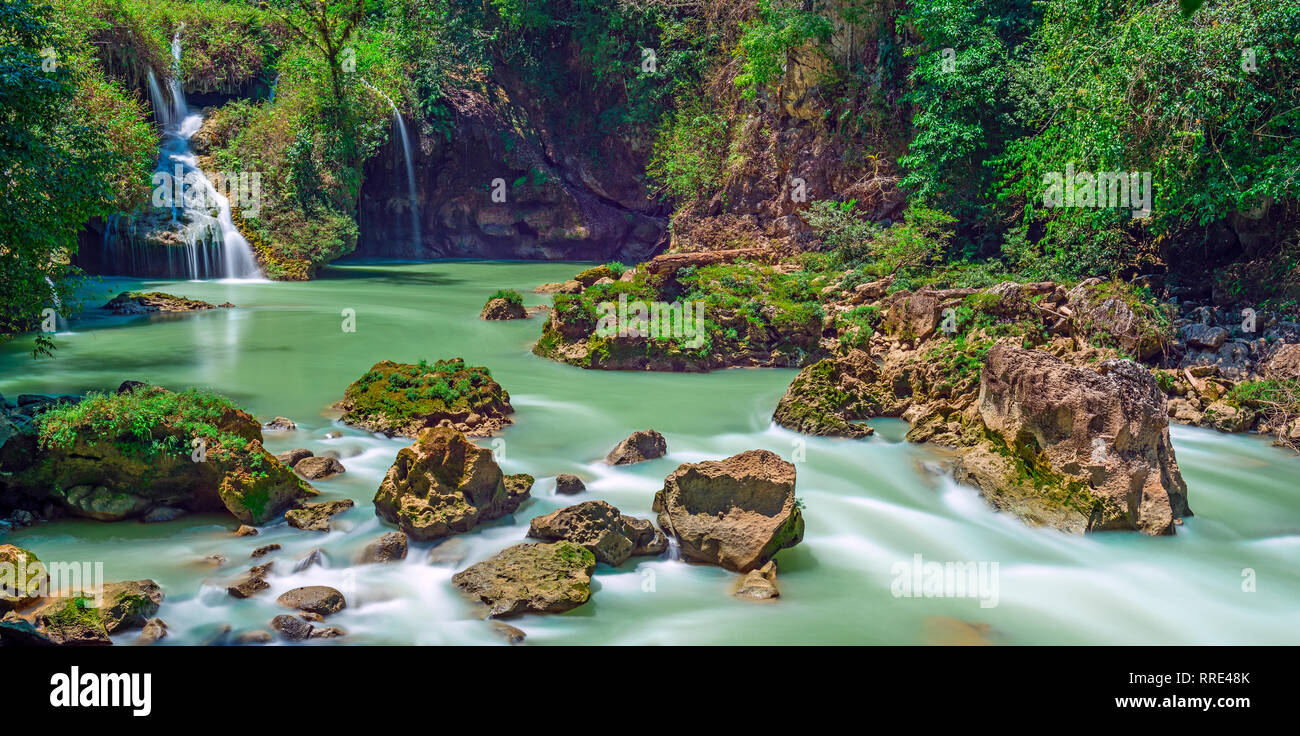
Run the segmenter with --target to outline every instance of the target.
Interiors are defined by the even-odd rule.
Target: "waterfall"
[[[415,249],[413,253],[418,253],[421,246],[421,233],[416,182],[410,143],[403,118],[398,109],[391,99],[381,91],[368,83],[362,82],[384,99],[393,111],[393,122],[398,132],[402,147],[407,177],[408,198]]]
[[[154,181],[163,207],[146,205],[143,211],[124,216],[113,215],[106,223],[100,271],[192,279],[263,279],[251,246],[234,224],[225,185],[218,189],[200,167],[190,140],[204,122],[201,113],[189,107],[180,82],[181,41],[179,28],[172,40],[173,70],[167,84],[170,100],[166,99],[151,69],[148,75],[150,95],[157,119],[163,129]]]

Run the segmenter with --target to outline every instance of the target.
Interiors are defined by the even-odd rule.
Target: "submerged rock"
[[[619,465],[632,464],[661,457],[666,454],[666,440],[660,433],[652,429],[637,431],[621,442],[607,455],[606,462],[612,465]]]
[[[1173,534],[1176,522],[1189,514],[1187,493],[1169,436],[1165,398],[1150,372],[1132,361],[1109,359],[1094,367],[1073,366],[1047,353],[998,344],[991,350],[982,373],[978,408],[988,439],[961,457],[957,478],[977,485],[991,504],[1032,524],[1042,523],[1068,531],[1134,529],[1150,534]]]
[[[504,476],[489,450],[475,446],[460,432],[450,427],[436,427],[423,430],[416,443],[401,450],[385,477],[374,499],[376,514],[417,541],[426,541],[469,530],[481,522],[498,518],[515,511],[528,495],[533,479],[527,475]]]
[[[750,450],[723,460],[681,465],[666,478],[663,489],[656,493],[653,508],[658,514],[659,526],[669,535],[678,538],[682,557],[718,565],[734,571],[747,572],[763,565],[779,550],[800,543],[804,530],[804,521],[795,499],[796,467],[768,450]]]
[[[613,566],[621,565],[634,555],[657,555],[667,549],[667,538],[648,521],[621,514],[618,509],[603,501],[587,501],[531,520],[528,536],[548,541],[566,540],[582,546],[594,554],[596,561]]]
[[[471,597],[488,606],[490,616],[511,616],[526,613],[556,613],[569,610],[585,603],[590,597],[590,584],[596,561],[591,551],[570,542],[563,541],[550,544],[530,543],[515,545],[453,576],[452,583]]]

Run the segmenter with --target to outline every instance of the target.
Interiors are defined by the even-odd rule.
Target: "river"
[[[299,531],[279,521],[255,537],[232,537],[236,522],[226,514],[200,514],[155,524],[66,520],[16,530],[5,541],[30,548],[45,561],[103,561],[107,580],[153,578],[167,595],[159,614],[171,628],[165,644],[204,643],[222,626],[266,629],[280,593],[299,585],[326,584],[344,590],[349,606],[328,620],[349,635],[310,644],[499,644],[505,641],[479,619],[451,584],[451,574],[525,538],[530,519],[582,500],[602,499],[635,516],[653,519],[652,496],[676,465],[763,447],[795,461],[807,527],[803,543],[778,553],[780,600],[744,601],[730,595],[736,574],[671,558],[633,558],[619,568],[597,567],[591,602],[565,614],[513,619],[531,644],[905,644],[979,641],[997,644],[1300,644],[1300,500],[1296,458],[1258,438],[1176,426],[1172,435],[1195,515],[1168,539],[1121,532],[1079,537],[1029,527],[989,509],[975,493],[933,472],[942,458],[936,450],[905,443],[900,420],[876,421],[877,435],[864,441],[805,437],[771,425],[770,416],[794,371],[736,369],[701,375],[586,371],[530,355],[543,318],[493,323],[476,318],[487,296],[500,288],[517,288],[529,305],[547,302],[532,287],[573,276],[578,263],[460,262],[360,263],[326,268],[318,281],[299,283],[104,279],[92,286],[104,299],[122,289],[155,290],[239,307],[181,315],[118,317],[89,310],[58,335],[56,357],[33,362],[30,337],[0,347],[0,394],[108,391],[130,378],[178,389],[197,384],[226,394],[264,421],[281,414],[297,422],[298,431],[265,434],[271,453],[297,447],[338,453],[348,472],[315,484],[324,500],[349,497],[357,502],[326,534]],[[491,441],[505,472],[536,475],[533,497],[515,515],[443,542],[433,564],[430,544],[413,543],[403,564],[353,566],[361,547],[389,529],[374,516],[371,498],[395,455],[410,440],[379,437],[339,424],[330,408],[349,384],[380,359],[410,362],[456,357],[487,367],[513,398],[515,424]],[[981,597],[896,597],[896,580],[919,556],[926,562],[985,562],[995,585]],[[614,469],[598,462],[619,440],[644,427],[667,436],[667,457]],[[228,597],[224,586],[249,566],[253,547],[280,543],[269,589],[246,601]],[[588,492],[570,497],[554,495],[554,476],[566,471],[585,478]],[[319,547],[327,563],[293,574],[294,563]],[[221,568],[202,561],[214,553],[229,559]]]

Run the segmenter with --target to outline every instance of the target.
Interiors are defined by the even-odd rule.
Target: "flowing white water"
[[[162,199],[170,208],[170,223],[181,244],[164,246],[141,241],[140,222],[146,220],[155,231],[161,221],[155,216],[127,216],[125,227],[121,216],[112,216],[106,224],[103,247],[103,271],[162,272],[174,277],[185,277],[192,280],[213,279],[259,280],[263,278],[252,248],[234,224],[229,200],[200,167],[190,140],[204,122],[201,113],[189,107],[180,82],[181,41],[179,29],[172,40],[173,70],[168,83],[168,94],[164,95],[151,69],[148,75],[151,101],[159,122],[163,128],[156,174],[167,174],[167,179],[161,184],[155,175],[154,185],[166,188]],[[153,261],[165,252],[166,266]]]
[[[993,510],[972,490],[930,471],[942,457],[930,448],[905,442],[900,420],[873,421],[877,434],[864,440],[805,437],[773,426],[769,418],[795,371],[738,369],[705,374],[585,371],[530,355],[541,326],[537,319],[487,324],[476,318],[486,296],[503,287],[521,290],[571,277],[580,264],[448,262],[327,267],[321,280],[301,283],[184,283],[114,279],[102,287],[159,290],[241,306],[175,318],[83,316],[60,339],[57,358],[32,372],[27,338],[0,347],[0,394],[115,388],[124,379],[147,380],[176,389],[197,384],[219,390],[263,418],[289,416],[299,429],[265,434],[271,453],[298,447],[339,455],[348,472],[316,484],[323,500],[354,499],[329,534],[303,532],[277,521],[252,539],[231,536],[237,522],[227,514],[193,514],[162,524],[65,520],[16,530],[7,539],[53,561],[103,560],[107,580],[154,578],[168,596],[159,613],[172,630],[165,644],[202,643],[222,624],[261,629],[282,610],[274,596],[292,587],[326,583],[346,592],[348,607],[328,620],[350,633],[321,645],[502,642],[471,610],[449,580],[453,573],[527,538],[530,519],[569,504],[600,498],[640,518],[654,519],[653,494],[677,465],[763,447],[794,461],[807,527],[803,542],[777,554],[781,599],[761,604],[730,595],[738,576],[719,568],[690,564],[669,553],[596,568],[591,602],[563,615],[516,618],[531,643],[619,644],[924,643],[977,639],[1006,644],[1296,644],[1300,593],[1300,498],[1296,491],[1297,458],[1257,438],[1175,426],[1172,436],[1195,515],[1167,539],[1122,532],[1077,536],[1031,528]],[[455,356],[487,367],[512,396],[515,423],[481,446],[494,448],[506,473],[528,472],[538,479],[531,498],[513,515],[440,543],[415,543],[403,565],[356,565],[360,549],[388,529],[373,513],[374,492],[407,439],[379,437],[338,423],[330,407],[347,386],[381,358],[409,362]],[[919,553],[926,561],[999,563],[995,607],[971,597],[901,597],[894,595],[895,565],[909,565]],[[667,436],[667,457],[630,466],[606,466],[598,459],[629,432],[650,427]],[[277,542],[270,590],[243,601],[227,596],[224,586],[251,565],[251,549]],[[557,473],[578,473],[588,490],[571,498],[553,493]],[[295,572],[295,564],[319,547],[326,564]],[[340,331],[341,308],[356,309],[356,332]],[[226,557],[222,566],[202,562],[211,553]]]

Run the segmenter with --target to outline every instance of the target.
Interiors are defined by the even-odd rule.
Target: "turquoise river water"
[[[596,570],[592,601],[566,614],[515,619],[531,644],[746,644],[829,643],[1300,644],[1300,462],[1261,439],[1175,426],[1174,442],[1194,513],[1172,538],[1150,538],[1133,532],[1077,536],[1030,528],[990,510],[976,494],[936,472],[942,459],[934,450],[903,442],[900,420],[876,421],[877,435],[866,440],[807,438],[774,426],[769,418],[794,371],[736,369],[701,375],[587,371],[534,357],[528,350],[541,331],[541,318],[491,324],[476,317],[487,296],[499,288],[519,288],[529,305],[550,299],[529,293],[539,283],[567,279],[581,266],[559,262],[358,263],[328,268],[319,280],[303,283],[149,281],[107,278],[93,286],[106,297],[123,288],[157,290],[239,307],[173,316],[113,317],[87,311],[58,335],[55,358],[33,361],[30,338],[0,347],[0,394],[110,390],[128,378],[179,389],[196,384],[225,393],[264,421],[281,414],[296,421],[298,430],[265,435],[272,453],[296,447],[338,452],[348,472],[317,484],[322,500],[348,497],[357,501],[328,534],[301,532],[279,521],[255,537],[233,538],[234,519],[224,514],[191,515],[167,523],[60,521],[17,530],[5,541],[31,548],[46,561],[104,561],[106,580],[153,578],[167,594],[159,615],[170,625],[168,644],[203,643],[224,623],[237,629],[266,628],[281,592],[301,585],[328,584],[346,592],[348,608],[329,619],[349,635],[315,644],[503,644],[452,587],[451,574],[525,538],[530,518],[585,499],[605,499],[626,513],[652,519],[652,494],[677,465],[763,447],[795,461],[808,530],[802,544],[778,553],[780,600],[761,603],[733,598],[734,573],[684,562],[669,554]],[[536,475],[533,498],[511,517],[443,542],[433,563],[430,544],[415,544],[403,564],[353,566],[358,551],[388,528],[375,517],[370,499],[405,439],[377,436],[340,424],[331,408],[347,385],[380,359],[411,362],[455,356],[488,368],[513,397],[515,424],[490,441],[505,471]],[[976,597],[897,597],[895,580],[918,556],[928,561],[998,563],[993,588]],[[630,431],[657,428],[668,440],[668,457],[613,469],[598,460]],[[252,548],[281,543],[270,590],[245,601],[230,598],[224,586],[249,566]],[[586,478],[588,490],[577,497],[555,496],[554,476],[565,471]],[[293,574],[294,563],[319,547],[327,563]],[[216,569],[201,561],[214,553],[230,560]],[[355,332],[342,329],[348,309],[355,310]]]

